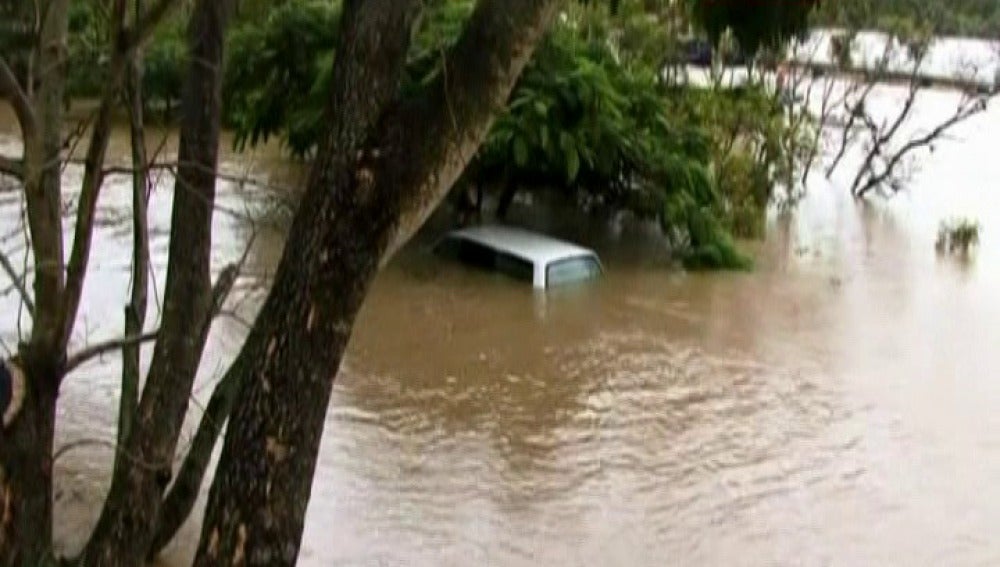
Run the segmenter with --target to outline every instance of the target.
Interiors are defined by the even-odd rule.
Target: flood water
[[[646,259],[642,235],[547,219],[533,219],[560,234],[598,247],[608,276],[594,286],[539,295],[523,285],[438,261],[417,241],[380,275],[364,307],[330,405],[300,560],[302,565],[941,565],[1000,564],[1000,354],[1000,206],[995,136],[1000,130],[1000,110],[970,121],[921,161],[911,190],[881,204],[852,203],[838,179],[814,185],[793,218],[774,218],[752,273],[683,274]],[[129,229],[114,220],[128,204],[127,190],[111,184],[77,343],[118,331],[127,288]],[[62,394],[58,445],[94,438],[112,439],[117,396],[117,362],[110,358],[71,377]],[[71,450],[59,458],[58,532],[67,550],[79,544],[102,501],[111,454],[101,446]],[[980,247],[971,259],[938,257],[933,246],[938,221],[953,215],[972,215],[983,224]],[[215,330],[196,398],[202,402],[244,333],[239,322],[223,318]],[[237,216],[219,215],[216,238],[218,265],[238,255],[247,234]],[[163,269],[170,194],[164,187],[153,200],[155,268]],[[252,258],[254,275],[264,276],[280,251],[280,237],[263,230]],[[184,565],[198,534],[193,522],[165,558],[167,565]],[[222,183],[222,203],[238,211],[248,195]],[[0,302],[5,341],[15,332],[11,296]],[[946,94],[932,94],[926,104],[926,117],[950,104]],[[14,223],[16,202],[4,195],[3,233]],[[225,156],[227,167],[239,169],[241,157]],[[261,159],[257,172],[281,166]],[[127,156],[123,140],[114,155]]]

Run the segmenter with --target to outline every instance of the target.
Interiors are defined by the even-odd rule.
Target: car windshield
[[[601,272],[601,267],[595,258],[591,256],[581,256],[557,261],[548,265],[546,272],[546,286],[550,287],[579,282],[596,278]]]

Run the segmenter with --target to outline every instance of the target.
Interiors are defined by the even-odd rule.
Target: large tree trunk
[[[0,426],[0,566],[43,564],[50,555],[52,530],[52,453],[57,392],[63,373],[64,354],[59,345],[60,300],[64,284],[61,208],[60,159],[62,137],[64,78],[69,0],[54,0],[48,3],[40,32],[39,65],[46,70],[34,100],[29,102],[30,84],[17,93],[16,107],[24,138],[24,180],[30,233],[36,268],[34,282],[35,303],[31,339],[22,348],[17,363],[23,368],[26,379],[24,404],[7,430]],[[12,91],[16,86],[11,82],[3,90]]]
[[[305,513],[331,389],[357,312],[381,262],[425,220],[474,154],[555,11],[558,0],[481,0],[457,44],[445,58],[443,71],[418,99],[390,104],[359,151],[353,151],[353,137],[331,136],[348,144],[324,144],[293,227],[270,294],[234,366],[244,375],[211,492],[195,565],[292,565],[297,559]],[[394,93],[405,51],[395,37],[406,31],[404,7],[373,0],[345,13],[346,26],[355,26],[342,42],[334,75],[334,132],[345,130],[349,124],[364,125],[370,115],[356,112],[359,98],[374,100],[363,108],[375,109],[388,91]]]
[[[199,0],[192,14],[189,32],[190,58],[183,103],[178,174],[174,190],[170,245],[162,321],[145,387],[124,447],[120,449],[130,465],[117,468],[101,517],[81,559],[85,565],[141,565],[145,559],[156,529],[163,493],[170,479],[177,442],[204,344],[198,332],[210,317],[212,301],[210,273],[211,226],[215,194],[215,183],[221,108],[221,89],[224,34],[229,18],[232,0]]]
[[[58,382],[57,370],[48,366],[42,361],[25,363],[25,374],[30,377],[23,407],[9,430],[3,430],[0,425],[0,566],[42,565],[50,558],[52,538],[52,457],[55,417],[56,394],[52,386]]]

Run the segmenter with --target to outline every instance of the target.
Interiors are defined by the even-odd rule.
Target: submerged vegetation
[[[955,218],[940,222],[935,247],[939,253],[967,254],[979,243],[980,226],[977,221],[966,218]]]

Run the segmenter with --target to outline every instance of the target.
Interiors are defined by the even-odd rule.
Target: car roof
[[[534,263],[548,264],[552,261],[575,257],[586,256],[597,257],[592,250],[542,234],[521,228],[504,225],[478,225],[449,232],[445,238],[456,238],[471,241],[516,256]]]

